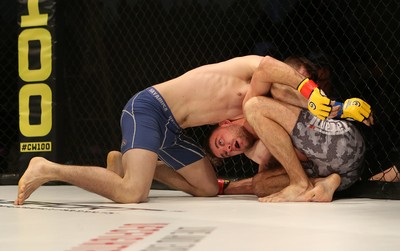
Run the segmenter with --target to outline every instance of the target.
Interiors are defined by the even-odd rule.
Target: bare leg
[[[123,166],[126,166],[126,172],[123,179],[115,173],[102,167],[88,166],[63,165],[52,162],[40,157],[36,157],[32,159],[25,173],[20,179],[17,198],[14,204],[21,204],[39,187],[46,182],[55,180],[66,182],[110,199],[116,202],[127,203],[134,203],[146,201],[149,192],[157,160],[157,156],[155,153],[141,149],[131,149],[124,154],[122,160]]]
[[[183,191],[190,194],[194,196],[216,196],[218,192],[218,187],[217,178],[213,168],[211,164],[207,158],[204,158],[188,166],[182,168],[176,171],[164,164],[163,162],[159,161],[155,172],[154,179],[166,185],[171,188]]]
[[[72,181],[73,176],[80,172],[85,176],[92,169],[96,170],[97,172],[106,171],[101,168],[92,167],[74,166],[65,166],[52,162],[40,157],[36,157],[31,160],[27,169],[23,176],[21,178],[19,182],[18,196],[14,204],[21,204],[38,188],[45,183],[50,181],[59,180],[67,182],[71,181],[70,183],[75,184],[80,183]],[[86,186],[87,190],[91,190],[90,186]],[[69,178],[64,178],[61,176],[69,176]],[[116,174],[110,172],[112,176]]]
[[[110,151],[107,156],[107,169],[117,174],[121,177],[123,178],[125,174],[125,171],[122,165],[122,156],[121,152],[117,151]]]
[[[164,184],[173,189],[180,190],[188,193],[195,196],[213,196],[215,195],[213,190],[217,189],[216,182],[216,177],[214,172],[211,166],[206,159],[202,159],[197,162],[182,169],[178,172],[169,167],[162,161],[157,161],[157,165],[154,176],[154,179]],[[110,151],[107,157],[107,169],[111,170],[123,178],[125,171],[122,165],[122,154],[117,151]],[[189,177],[185,177],[180,174],[184,170],[188,170],[188,173],[192,173],[199,171],[198,175],[196,175],[196,179],[192,181],[188,181]],[[199,165],[199,167],[194,167],[194,165]]]
[[[395,182],[399,182],[400,180],[400,176],[399,172],[396,167],[396,166],[393,165],[393,166],[377,174],[370,178],[370,180],[377,181]]]
[[[291,132],[299,114],[299,108],[289,108],[281,103],[265,97],[256,97],[249,100],[245,105],[244,109],[246,118],[264,144],[270,151],[273,156],[280,162],[286,171],[290,181],[289,185],[279,192],[263,198],[263,201],[269,202],[290,201],[308,201],[312,198],[306,193],[314,187],[305,173],[297,156],[288,133]]]

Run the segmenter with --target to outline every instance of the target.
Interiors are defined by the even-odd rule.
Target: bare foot
[[[125,172],[122,165],[122,156],[121,152],[117,151],[110,151],[107,156],[107,169],[111,171],[112,171],[118,175],[123,178],[125,173]]]
[[[31,159],[31,160],[24,174],[20,179],[18,185],[18,194],[16,199],[14,203],[16,205],[22,205],[27,198],[38,188],[43,184],[51,179],[45,177],[47,173],[44,165],[51,162],[41,157],[35,157]]]
[[[338,174],[334,173],[325,178],[317,178],[313,181],[315,181],[315,186],[312,190],[308,192],[308,196],[311,196],[311,201],[316,202],[331,202],[333,198],[333,195],[336,190],[339,186],[341,181],[341,177]]]
[[[395,165],[393,165],[392,172],[396,173],[395,174],[395,179],[394,177],[392,181],[395,182],[400,182],[400,175],[398,169]]]
[[[310,201],[312,197],[310,196],[312,195],[307,193],[312,190],[311,187],[305,189],[297,186],[291,185],[290,185],[285,188],[281,190],[281,191],[268,196],[257,199],[261,202],[301,202]]]
[[[370,178],[370,180],[380,181],[391,182],[398,182],[400,181],[400,177],[399,172],[395,165],[393,165],[393,166],[377,174]]]

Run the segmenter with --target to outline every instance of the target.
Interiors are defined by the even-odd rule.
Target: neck
[[[243,124],[243,126],[250,134],[254,136],[255,139],[258,139],[259,138],[252,127],[250,125],[247,121],[246,119]]]
[[[255,139],[258,139],[258,137],[253,129],[249,124],[245,118],[239,118],[241,119],[231,120],[231,123],[242,126],[252,135],[253,135]]]

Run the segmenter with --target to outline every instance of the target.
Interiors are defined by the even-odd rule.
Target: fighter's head
[[[207,147],[209,152],[215,157],[220,158],[225,158],[234,156],[243,153],[251,147],[254,143],[255,139],[253,135],[249,132],[241,125],[235,124],[228,120],[220,122],[218,126],[212,131],[208,139],[208,143]]]
[[[284,60],[285,63],[292,67],[304,76],[314,80],[316,83],[318,80],[318,74],[316,65],[304,56],[300,56],[292,55],[294,56],[290,56]]]

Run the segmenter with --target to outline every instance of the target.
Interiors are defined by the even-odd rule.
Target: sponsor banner
[[[21,142],[20,145],[20,151],[21,153],[32,152],[51,152],[52,150],[52,142],[50,141],[46,141],[48,142]]]
[[[20,174],[23,174],[30,159],[35,156],[42,156],[54,160],[55,133],[54,128],[55,115],[54,111],[55,83],[55,52],[54,48],[55,42],[55,0],[18,0],[19,4],[18,21],[19,28],[18,43],[18,52],[19,98],[19,120],[20,156],[19,160]]]

